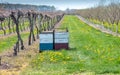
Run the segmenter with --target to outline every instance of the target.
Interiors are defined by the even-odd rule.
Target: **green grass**
[[[14,36],[10,36],[10,37],[3,39],[5,38],[0,38],[0,52],[2,52],[6,50],[7,49],[9,49],[14,46],[17,40],[17,36],[15,35]],[[21,36],[23,40],[28,38],[29,34],[29,32],[25,33],[27,32],[23,33],[25,32],[21,33],[20,31],[21,35]],[[29,24],[27,23],[29,22],[25,22],[25,28],[27,28]],[[34,30],[34,34],[37,34],[37,31],[35,27]],[[6,31],[7,35],[9,33],[9,29],[7,29]],[[4,34],[2,30],[0,30],[0,34]],[[15,33],[16,34],[16,29],[14,25]],[[13,29],[14,28],[10,29],[13,30]],[[4,36],[3,35],[3,37],[4,37]]]
[[[7,38],[0,38],[0,53],[6,50],[11,49],[11,47],[15,47],[14,46],[17,41],[17,35],[13,35],[15,36],[11,36]],[[28,39],[29,33],[30,32],[22,32],[24,33],[19,32],[21,33],[21,37],[22,37],[24,43],[24,40]],[[34,32],[36,38],[37,31],[35,27]],[[3,35],[3,37],[4,37],[4,36]]]
[[[7,49],[9,49],[14,46],[17,40],[17,36],[15,35],[10,37],[3,39],[5,38],[1,38],[0,41],[0,52],[2,52],[6,50]],[[28,38],[29,33],[22,33],[21,35],[22,39],[24,39]]]
[[[20,74],[22,75],[59,75],[78,74],[85,73],[85,75],[89,75],[104,74],[116,74],[120,73],[120,42],[120,38],[110,35],[106,34],[94,29],[81,21],[75,16],[67,16],[67,14],[64,18],[63,22],[62,20],[62,26],[60,27],[68,27],[70,34],[70,50],[64,50],[64,49],[60,51],[47,51],[37,55],[36,56],[31,62],[27,68]]]

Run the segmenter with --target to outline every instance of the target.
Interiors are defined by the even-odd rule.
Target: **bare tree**
[[[3,22],[5,19],[6,18],[2,17],[0,19],[1,24],[0,25],[0,30],[3,30],[4,34],[5,35],[6,35],[6,31],[3,26]]]
[[[30,25],[30,31],[29,38],[28,45],[31,45],[32,41],[35,41],[34,28],[34,22],[36,14],[33,12],[28,12],[28,17]]]
[[[43,15],[41,14],[40,13],[38,18],[39,20],[39,33],[43,32],[42,31],[42,27]]]
[[[21,44],[21,50],[25,49],[24,48],[23,41],[20,34],[19,25],[19,21],[20,17],[24,14],[22,12],[18,10],[17,12],[13,12],[11,13],[11,17],[14,22],[16,26],[16,30],[17,36],[18,39],[14,48],[14,55],[17,55],[17,49],[19,53],[19,41]]]

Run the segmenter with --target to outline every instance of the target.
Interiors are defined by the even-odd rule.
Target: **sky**
[[[54,6],[58,9],[60,10],[64,10],[68,8],[73,9],[81,9],[88,8],[92,7],[96,5],[101,1],[99,0],[0,0],[0,3],[4,3],[8,2],[6,3],[20,4],[26,4],[39,5],[47,5]]]

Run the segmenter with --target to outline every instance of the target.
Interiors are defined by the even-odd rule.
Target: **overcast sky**
[[[15,3],[20,4],[27,4],[40,5],[48,5],[52,6],[52,5],[56,7],[58,9],[65,10],[66,8],[75,9],[82,9],[90,7],[97,5],[100,1],[101,0],[0,0],[0,2],[4,3],[2,2],[6,3],[4,2],[12,3],[17,4]]]

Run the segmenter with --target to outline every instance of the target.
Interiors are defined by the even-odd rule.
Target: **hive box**
[[[53,32],[42,32],[39,36],[40,40],[39,49],[40,51],[47,50],[53,50]]]
[[[55,32],[54,35],[54,46],[55,50],[66,49],[70,48],[69,47],[69,33],[67,32]]]
[[[69,43],[55,43],[55,50],[65,49],[69,49],[68,44]]]

